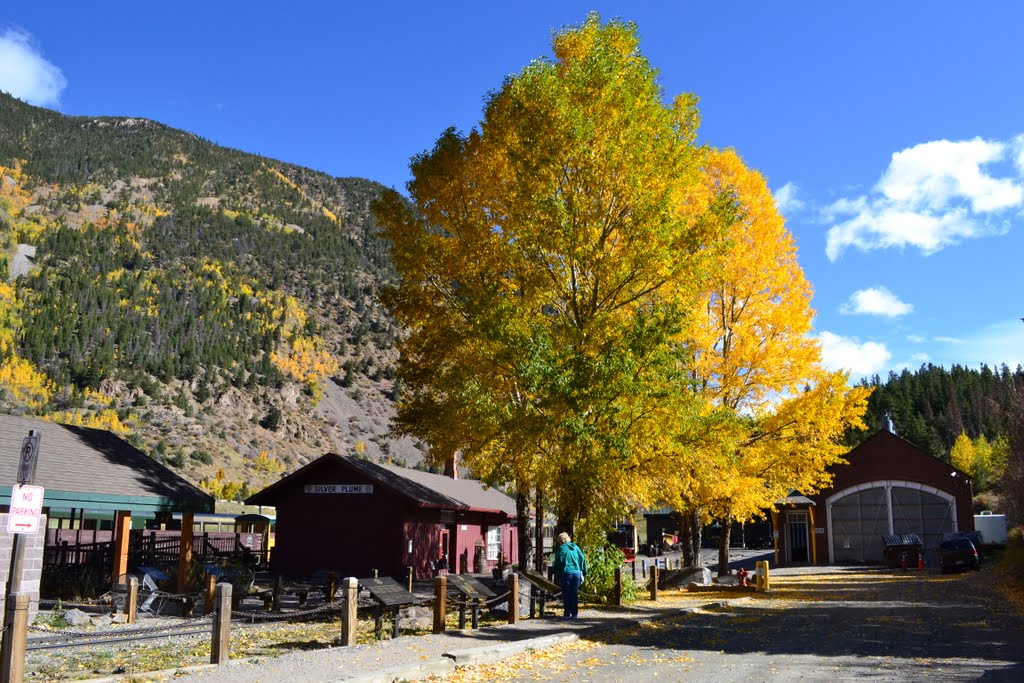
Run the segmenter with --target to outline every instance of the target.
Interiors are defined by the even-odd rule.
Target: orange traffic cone
[[[925,563],[923,553],[919,553],[918,558],[918,565],[917,569],[922,572],[925,568]]]

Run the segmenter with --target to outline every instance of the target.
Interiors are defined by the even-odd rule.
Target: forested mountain
[[[993,508],[1006,513],[1018,524],[1024,521],[1024,368],[1011,369],[1005,365],[995,369],[982,365],[978,370],[955,365],[949,369],[928,364],[913,372],[908,370],[890,374],[884,383],[876,376],[862,383],[874,388],[865,420],[869,430],[849,434],[848,442],[853,447],[882,427],[885,414],[891,415],[897,434],[968,474],[978,495],[975,502],[981,508]]]
[[[947,462],[956,439],[963,433],[973,440],[983,436],[990,442],[1009,435],[1014,428],[1016,398],[1024,394],[1024,369],[1019,366],[1013,371],[1005,365],[996,369],[985,366],[975,369],[955,365],[948,369],[928,364],[913,372],[905,369],[899,374],[892,372],[884,383],[877,375],[861,384],[875,388],[869,400],[869,410],[865,418],[870,430],[851,435],[853,443],[859,443],[883,426],[883,416],[889,412],[899,435]]]
[[[412,444],[386,437],[393,396],[395,324],[378,305],[378,288],[392,277],[387,246],[380,240],[368,206],[384,188],[368,179],[342,178],[226,148],[146,119],[73,117],[29,106],[0,92],[0,270],[0,408],[121,429],[131,441],[219,493],[238,495],[243,482],[251,488],[327,450],[360,451],[414,463],[419,454]]]

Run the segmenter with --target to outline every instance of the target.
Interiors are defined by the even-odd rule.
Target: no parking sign
[[[44,496],[44,488],[40,486],[22,485],[14,485],[12,489],[10,506],[7,524],[8,533],[34,534],[38,530]]]

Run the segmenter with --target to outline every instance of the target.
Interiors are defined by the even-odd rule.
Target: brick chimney
[[[445,460],[444,475],[453,479],[458,479],[458,453],[456,450]]]

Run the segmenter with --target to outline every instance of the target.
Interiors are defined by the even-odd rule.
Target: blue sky
[[[856,377],[908,367],[1024,363],[1024,268],[1024,39],[1024,3],[882,2],[515,2],[350,3],[342,2],[69,2],[36,0],[0,7],[0,89],[67,114],[142,116],[193,132],[214,142],[343,176],[361,176],[403,189],[410,157],[427,148],[448,125],[468,129],[479,121],[484,95],[536,57],[548,55],[552,29],[581,22],[589,10],[637,22],[643,51],[657,69],[668,97],[687,90],[701,96],[701,143],[732,148],[766,176],[800,248],[800,262],[815,290],[816,328],[829,366],[849,368]]]

